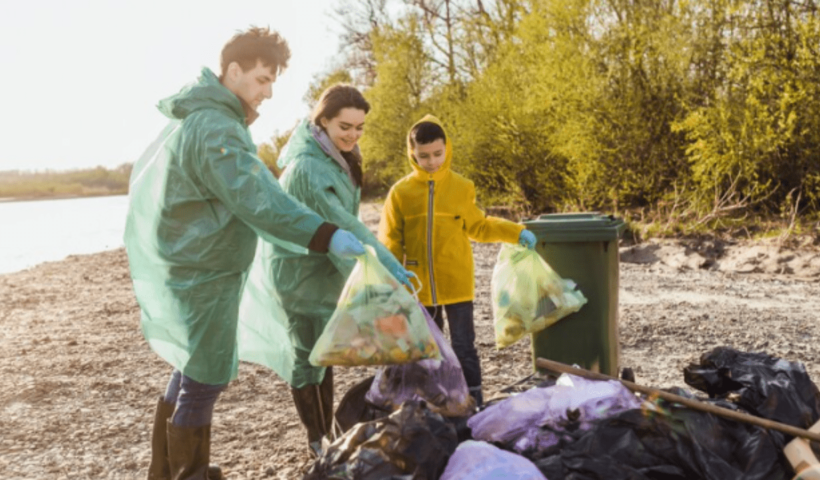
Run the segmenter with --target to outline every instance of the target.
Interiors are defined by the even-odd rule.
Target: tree
[[[365,171],[365,184],[369,193],[383,191],[407,171],[406,140],[407,131],[421,114],[423,101],[430,92],[430,70],[426,60],[425,48],[419,36],[419,26],[417,18],[410,16],[399,22],[401,28],[385,27],[371,32],[374,57],[377,63],[376,83],[363,93],[371,105],[371,111],[367,118],[365,134],[361,141]]]

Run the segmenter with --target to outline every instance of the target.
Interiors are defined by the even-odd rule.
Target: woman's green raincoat
[[[125,235],[125,241],[135,293],[142,310],[141,326],[145,337],[152,349],[185,375],[201,383],[224,384],[237,376],[237,318],[242,287],[257,245],[257,234],[270,241],[284,240],[306,247],[324,221],[285,193],[266,167],[258,158],[245,121],[245,113],[238,97],[224,87],[210,70],[204,69],[198,81],[159,103],[159,110],[172,121],[134,166],[130,183],[130,200]]]
[[[320,255],[292,245],[263,243],[259,246],[244,294],[240,314],[241,357],[270,367],[294,388],[321,383],[326,369],[312,366],[307,359],[334,310],[344,285],[355,264],[355,260],[338,258],[331,254]],[[382,264],[399,263],[358,218],[361,190],[354,180],[347,163],[324,132],[304,120],[295,130],[279,159],[279,166],[285,169],[280,181],[283,188],[329,222],[353,233],[362,243],[374,246]]]

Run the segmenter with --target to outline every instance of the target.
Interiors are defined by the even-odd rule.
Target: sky
[[[0,9],[0,170],[64,170],[102,166],[108,168],[135,161],[168,121],[156,108],[158,100],[173,94],[196,79],[204,65],[218,73],[221,47],[235,32],[256,24],[276,30],[289,42],[291,53],[289,67],[273,85],[273,96],[259,107],[260,116],[250,128],[255,143],[265,142],[276,132],[286,131],[309,112],[303,98],[314,76],[332,68],[338,60],[338,39],[342,28],[332,16],[337,0],[95,0],[67,0],[21,1],[1,0]]]

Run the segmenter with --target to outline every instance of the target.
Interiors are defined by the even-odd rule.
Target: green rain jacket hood
[[[224,384],[237,374],[237,319],[241,289],[256,248],[258,235],[269,241],[286,242],[306,247],[324,222],[320,217],[285,193],[259,158],[245,123],[245,113],[239,99],[222,85],[211,70],[204,69],[198,81],[159,103],[159,110],[172,120],[135,164],[131,175],[125,241],[136,296],[142,310],[141,325],[146,339],[153,350],[184,374],[203,384]]]
[[[339,258],[331,254],[320,255],[282,243],[275,245],[261,244],[255,259],[243,297],[241,313],[244,325],[260,340],[254,352],[256,362],[270,367],[292,386],[297,388],[321,382],[326,369],[312,366],[308,360],[311,350],[332,315],[344,285],[356,262]],[[279,165],[286,167],[280,181],[286,191],[318,213],[327,221],[353,233],[362,243],[374,246],[383,265],[395,265],[399,263],[358,218],[361,192],[351,179],[347,165],[321,130],[304,120],[295,129],[279,160]]]

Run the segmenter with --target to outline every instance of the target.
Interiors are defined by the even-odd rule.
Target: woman
[[[336,307],[337,301],[356,261],[331,255],[316,254],[298,246],[282,243],[261,245],[250,274],[240,317],[248,337],[256,337],[258,349],[244,339],[238,343],[247,345],[247,351],[240,353],[240,358],[269,366],[291,385],[292,394],[300,419],[307,429],[309,445],[315,453],[320,453],[322,436],[330,432],[332,421],[333,392],[332,369],[311,366],[308,360],[311,351]],[[362,160],[357,144],[364,130],[365,117],[371,107],[360,92],[352,86],[337,84],[324,91],[310,118],[297,126],[278,160],[278,166],[285,170],[279,181],[285,190],[325,219],[352,233],[363,243],[374,247],[382,264],[402,283],[409,285],[408,272],[358,218],[362,178]]]

